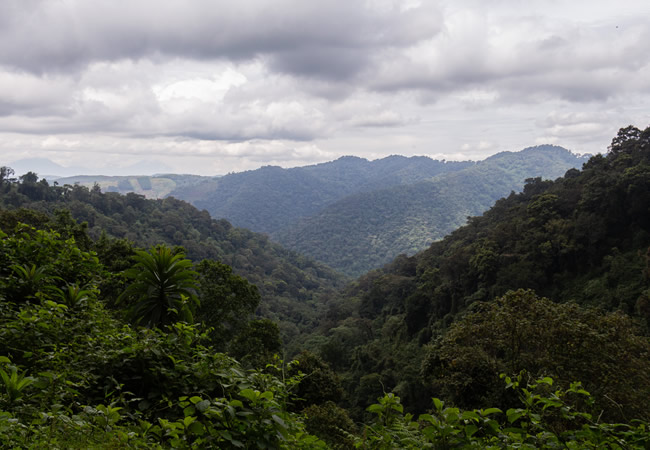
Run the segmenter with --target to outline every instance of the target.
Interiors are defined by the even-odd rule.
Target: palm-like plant
[[[34,378],[19,374],[15,367],[11,367],[9,373],[0,368],[0,380],[2,383],[10,404],[11,404],[23,395],[23,390],[34,382]]]
[[[133,301],[130,312],[134,322],[150,327],[166,324],[179,319],[191,322],[193,310],[199,305],[195,290],[197,288],[196,279],[197,273],[192,270],[192,263],[181,253],[175,254],[167,246],[158,246],[152,248],[149,252],[137,251],[135,258],[137,262],[134,267],[125,271],[125,275],[133,281],[117,300],[129,299]]]

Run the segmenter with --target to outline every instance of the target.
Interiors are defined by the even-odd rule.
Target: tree
[[[255,368],[260,368],[272,362],[274,355],[280,352],[282,346],[278,325],[268,319],[257,319],[249,322],[246,327],[236,338],[231,344],[228,353],[248,366]]]
[[[308,351],[304,351],[296,357],[298,363],[290,368],[289,374],[300,373],[305,375],[298,385],[296,394],[295,407],[298,411],[312,405],[321,405],[327,402],[336,402],[341,400],[344,394],[340,379],[336,373],[330,368],[326,362],[316,355]]]
[[[9,186],[11,183],[16,181],[14,177],[13,179],[12,177],[15,173],[13,169],[9,167],[5,166],[1,166],[3,167],[0,167],[0,189],[2,189],[5,193],[7,188],[3,189],[5,185]]]
[[[533,376],[552,376],[562,387],[579,380],[604,403],[597,405],[604,418],[624,421],[635,417],[648,419],[646,400],[650,395],[650,364],[647,357],[650,352],[650,341],[637,333],[637,327],[629,317],[620,312],[608,313],[593,309],[584,308],[572,303],[557,304],[548,299],[538,297],[532,290],[509,291],[505,296],[493,302],[477,304],[472,312],[453,324],[449,331],[431,347],[423,365],[423,372],[433,388],[461,407],[470,407],[488,402],[507,402],[499,377],[500,373],[514,374],[525,370]],[[623,409],[630,417],[621,416]]]
[[[38,175],[35,173],[30,171],[19,177],[22,183],[25,184],[35,184],[38,180]]]
[[[245,327],[251,314],[255,312],[260,300],[260,295],[256,286],[250,283],[244,278],[232,273],[232,267],[213,260],[203,260],[196,268],[199,275],[199,298],[202,305],[197,312],[197,318],[208,326],[214,329],[212,336],[215,344],[222,344],[231,340],[233,336]]]
[[[134,322],[150,327],[171,323],[180,318],[188,322],[193,320],[193,313],[199,302],[195,291],[197,287],[196,280],[197,273],[192,270],[192,263],[181,253],[176,254],[168,247],[161,245],[153,248],[148,252],[136,251],[135,266],[125,271],[125,275],[134,280],[122,294],[118,300],[130,299],[134,302],[129,310]]]

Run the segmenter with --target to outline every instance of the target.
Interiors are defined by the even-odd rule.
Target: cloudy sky
[[[643,129],[650,124],[650,1],[550,0],[358,0],[0,0],[0,164],[26,158],[46,158],[65,166],[83,166],[108,172],[143,160],[160,162],[177,172],[210,175],[256,168],[268,164],[288,167],[325,161],[351,154],[373,159],[393,154],[420,155],[449,159],[481,159],[496,152],[545,143],[560,144],[578,153],[604,152],[618,129],[631,123]]]

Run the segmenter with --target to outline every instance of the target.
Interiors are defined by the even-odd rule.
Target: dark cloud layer
[[[289,165],[355,153],[373,158],[392,153],[439,153],[444,157],[460,159],[505,149],[549,142],[591,152],[598,151],[601,140],[622,124],[650,121],[647,104],[650,99],[650,4],[642,0],[626,0],[624,8],[605,1],[576,0],[571,2],[496,0],[355,0],[305,1],[301,0],[1,0],[0,5],[0,150],[20,148],[24,155],[53,153],[61,159],[76,158],[88,150],[122,159],[124,155],[154,152],[171,157],[187,154],[200,158],[224,158],[237,170],[264,161]]]
[[[271,66],[288,73],[328,78],[346,78],[363,68],[374,50],[389,46],[407,46],[434,35],[440,27],[440,15],[434,10],[422,9],[401,11],[393,6],[381,9],[370,8],[367,3],[332,0],[325,2],[296,2],[283,0],[247,2],[196,0],[189,3],[184,0],[119,2],[115,1],[66,1],[6,0],[0,7],[2,26],[0,33],[0,60],[4,65],[40,74],[52,71],[76,71],[90,62],[175,56],[184,58],[241,60],[264,56],[271,58]]]

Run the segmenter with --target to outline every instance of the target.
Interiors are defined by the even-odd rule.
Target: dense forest
[[[79,185],[49,185],[45,179],[39,180],[36,174],[27,173],[13,183],[7,181],[8,175],[4,175],[0,205],[5,211],[0,217],[1,224],[5,229],[21,221],[39,227],[55,215],[65,221],[66,210],[76,221],[85,223],[89,237],[97,241],[104,235],[125,240],[125,245],[136,245],[145,249],[158,244],[183,247],[188,257],[194,261],[213,259],[232,267],[233,271],[257,286],[262,298],[256,314],[272,320],[279,325],[284,342],[300,341],[302,333],[313,330],[324,301],[345,283],[345,277],[326,267],[270,241],[267,236],[244,229],[234,227],[225,220],[213,220],[207,212],[198,210],[186,202],[172,198],[149,200],[138,194],[130,193],[124,196],[113,192],[103,193],[98,186],[90,189]]]
[[[375,189],[350,195],[327,206],[317,213],[288,226],[272,235],[283,245],[324,263],[351,276],[357,276],[388,263],[401,253],[411,255],[427,248],[433,241],[438,240],[465,223],[468,217],[480,214],[491,206],[497,200],[513,191],[520,191],[526,179],[531,177],[556,178],[562,175],[570,168],[580,167],[585,160],[558,146],[538,146],[515,152],[503,152],[457,170],[443,172],[432,178]]]
[[[479,162],[455,162],[434,160],[427,157],[413,157],[393,156],[373,161],[355,157],[344,157],[332,162],[288,169],[269,166],[247,172],[230,174],[177,188],[170,194],[209,211],[213,217],[227,219],[236,225],[266,233],[286,247],[313,258],[350,276],[357,276],[388,263],[400,253],[412,254],[424,249],[433,241],[441,238],[465,222],[467,217],[482,213],[501,197],[513,191],[520,191],[527,177],[557,178],[568,169],[580,167],[586,160],[558,146],[539,146],[516,152],[503,152]]]
[[[423,409],[431,395],[439,395],[457,405],[472,407],[503,400],[499,373],[523,370],[554,376],[562,383],[581,380],[588,389],[611,399],[610,405],[601,405],[604,411],[619,418],[617,405],[624,405],[625,410],[647,418],[650,412],[644,399],[650,395],[648,325],[650,318],[650,129],[625,128],[614,139],[608,154],[594,156],[579,170],[572,169],[556,181],[530,180],[522,192],[500,200],[489,210],[414,257],[398,257],[391,265],[358,278],[337,302],[332,302],[319,334],[322,356],[341,374],[349,392],[349,407],[361,409],[388,388],[399,394],[415,412]]]
[[[147,200],[135,194],[124,196],[76,186],[50,186],[31,172],[15,180],[9,167],[0,168],[0,440],[11,447],[98,448],[541,448],[647,448],[650,444],[648,399],[650,388],[650,131],[630,127],[620,130],[606,155],[593,156],[581,170],[573,169],[554,181],[529,180],[521,193],[500,200],[484,214],[412,257],[403,256],[343,287],[344,279],[329,269],[279,247],[261,235],[235,228],[175,199]],[[282,359],[281,329],[286,333],[296,326],[290,355],[307,348],[292,362]]]
[[[389,262],[401,253],[414,254],[465,223],[468,216],[478,215],[503,196],[522,189],[525,179],[532,177],[557,178],[570,168],[580,167],[587,157],[576,155],[561,147],[546,145],[525,149],[519,152],[503,152],[478,162],[437,161],[427,157],[392,156],[372,161],[349,156],[325,163],[288,169],[270,166],[220,177],[202,177],[190,175],[161,175],[149,177],[123,177],[77,176],[58,179],[59,184],[78,184],[92,189],[96,183],[102,191],[141,194],[148,198],[161,198],[170,196],[187,201],[200,208],[204,208],[216,219],[224,218],[235,225],[267,234],[283,246],[319,261],[349,276],[355,277]]]
[[[230,174],[176,189],[170,195],[189,201],[199,208],[206,208],[214,218],[226,218],[236,225],[260,232],[273,234],[285,228],[297,220],[314,214],[326,206],[351,194],[421,181],[443,173],[453,172],[471,166],[473,162],[443,162],[424,157],[407,158],[402,156],[392,156],[374,161],[369,161],[358,157],[346,156],[330,162],[309,166],[286,169],[275,166],[266,166],[256,170]]]

